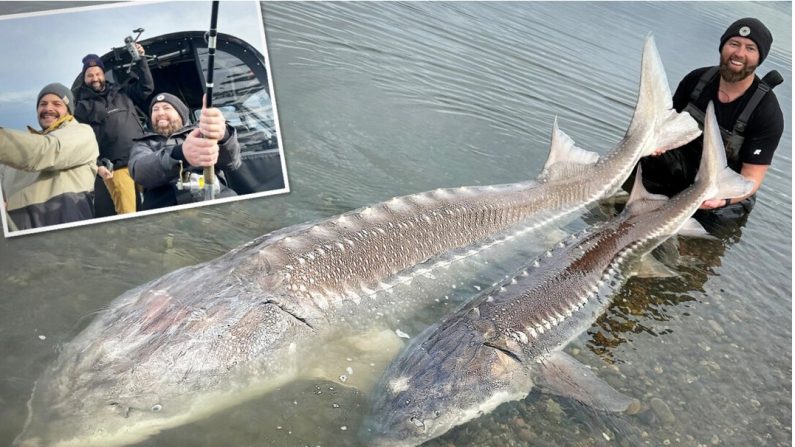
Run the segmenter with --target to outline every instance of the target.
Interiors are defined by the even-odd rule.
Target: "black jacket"
[[[181,161],[183,170],[199,174],[203,173],[203,168],[190,166],[182,153],[182,145],[189,134],[197,126],[191,125],[185,127],[168,137],[152,132],[147,133],[141,138],[136,140],[131,151],[129,163],[130,173],[134,180],[145,189],[140,210],[146,210],[201,201],[204,193],[177,189]],[[235,192],[227,187],[224,172],[239,168],[241,164],[240,149],[235,128],[228,124],[224,138],[218,142],[219,148],[218,161],[215,166],[216,174],[220,182],[221,189],[218,197],[235,196]]]
[[[143,137],[144,131],[135,109],[136,104],[143,112],[147,110],[146,100],[154,92],[154,82],[146,60],[142,58],[135,67],[128,81],[121,85],[107,81],[105,91],[97,92],[83,83],[78,91],[74,116],[81,123],[89,124],[94,131],[99,147],[100,159],[105,158],[113,162],[115,169],[127,166],[131,147],[134,139]]]

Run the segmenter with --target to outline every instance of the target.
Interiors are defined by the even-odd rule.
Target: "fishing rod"
[[[217,23],[219,0],[212,1],[211,22],[207,40],[208,44],[208,57],[206,83],[206,107],[211,109],[212,105],[213,74],[214,68],[214,62],[216,47]],[[204,200],[211,200],[215,198],[215,184],[217,180],[215,174],[214,166],[209,166],[204,168],[203,172],[205,185],[204,192]]]

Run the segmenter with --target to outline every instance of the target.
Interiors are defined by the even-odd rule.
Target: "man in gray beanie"
[[[151,132],[136,140],[130,153],[129,168],[133,179],[144,188],[141,210],[146,210],[203,201],[203,179],[201,175],[204,167],[214,166],[221,181],[218,197],[235,196],[235,192],[227,187],[224,173],[238,168],[241,164],[240,151],[235,128],[226,122],[221,111],[216,108],[202,108],[197,125],[189,124],[190,113],[188,108],[177,96],[167,93],[161,93],[154,96],[149,107]]]
[[[28,127],[28,132],[0,128],[0,163],[15,169],[38,174],[35,180],[15,191],[4,191],[5,207],[13,227],[20,230],[77,221],[93,217],[93,183],[97,171],[96,160],[99,154],[97,142],[90,126],[78,123],[73,116],[74,99],[70,90],[62,84],[54,83],[44,87],[37,96],[36,112],[41,132]]]
[[[742,18],[730,24],[719,39],[719,66],[698,68],[684,77],[673,96],[673,105],[677,112],[687,111],[703,126],[704,112],[709,102],[713,102],[723,138],[729,167],[756,184],[749,196],[733,199],[716,199],[705,202],[695,217],[709,229],[744,221],[755,204],[755,194],[764,179],[783,131],[783,114],[772,88],[783,81],[775,69],[762,79],[755,75],[756,68],[768,57],[773,39],[770,30],[756,18]],[[673,196],[694,182],[702,152],[703,138],[699,137],[681,148],[641,159],[644,185],[649,192]]]

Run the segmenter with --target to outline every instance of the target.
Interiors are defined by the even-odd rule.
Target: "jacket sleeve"
[[[179,161],[171,157],[173,150],[181,145],[166,146],[150,141],[144,140],[135,142],[131,150],[128,166],[131,175],[136,182],[146,188],[154,188],[165,185],[176,179],[179,174]],[[185,163],[183,167],[187,168],[189,164]]]
[[[218,168],[226,171],[235,170],[239,168],[241,164],[241,152],[239,143],[237,139],[237,132],[235,128],[228,123],[227,122],[225,137],[219,143],[219,151],[218,160],[216,164]]]
[[[152,75],[146,59],[143,56],[137,63],[135,70],[137,74],[137,80],[126,85],[124,89],[125,93],[133,100],[135,104],[143,110],[147,110],[147,106],[146,101],[150,95],[154,92],[154,83]]]
[[[85,164],[94,163],[99,155],[97,141],[90,126],[73,122],[44,135],[0,128],[0,163],[22,170],[31,172],[64,170]]]

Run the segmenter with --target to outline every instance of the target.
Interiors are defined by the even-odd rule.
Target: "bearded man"
[[[79,122],[89,124],[94,130],[99,147],[98,174],[95,184],[96,195],[95,202],[96,217],[102,217],[115,214],[131,213],[136,211],[136,189],[127,167],[133,139],[141,137],[145,132],[136,110],[136,106],[142,110],[146,108],[148,97],[154,92],[154,82],[145,55],[144,47],[136,43],[135,47],[141,57],[134,64],[129,77],[124,83],[119,84],[106,80],[104,63],[100,57],[94,54],[84,56],[82,73],[83,81],[77,93],[77,104],[75,108],[75,117]]]
[[[23,230],[93,218],[93,192],[94,178],[97,172],[96,159],[99,153],[96,140],[90,127],[77,122],[72,116],[74,103],[72,93],[65,85],[53,83],[43,87],[37,98],[36,110],[41,132],[29,127],[27,132],[0,128],[0,164],[36,174],[33,181],[8,195],[5,207],[10,218],[9,227],[15,230]]]
[[[743,18],[732,23],[720,38],[720,66],[696,69],[684,77],[673,96],[673,105],[677,112],[688,111],[703,126],[704,111],[710,101],[714,103],[716,116],[722,132],[729,167],[755,183],[754,189],[747,196],[733,199],[717,199],[704,202],[695,217],[707,226],[736,222],[747,215],[754,206],[756,193],[761,185],[782,135],[784,122],[782,112],[772,88],[782,81],[777,72],[771,72],[774,81],[768,82],[756,76],[755,71],[768,55],[773,39],[769,30],[756,18]],[[644,186],[652,193],[673,196],[693,183],[698,170],[704,138],[700,137],[680,148],[641,159]]]
[[[148,210],[202,201],[204,197],[202,172],[205,167],[214,166],[220,187],[219,198],[237,195],[226,184],[224,172],[238,168],[241,164],[240,149],[235,128],[226,122],[221,111],[216,108],[202,108],[197,125],[189,125],[190,113],[187,106],[177,97],[168,93],[162,93],[155,96],[149,107],[151,132],[136,140],[130,153],[129,168],[135,182],[144,188],[141,209]]]

